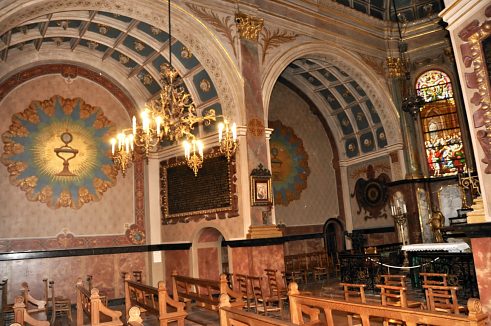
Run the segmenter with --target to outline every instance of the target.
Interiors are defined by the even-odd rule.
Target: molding
[[[387,233],[394,232],[396,231],[394,226],[390,226],[392,227],[381,227],[377,228],[359,229],[355,229],[351,232],[356,233],[366,234],[383,233]]]
[[[464,237],[473,238],[491,238],[491,223],[470,223],[466,224],[444,227],[442,230],[449,236],[450,236],[449,232],[456,233],[460,233],[464,235]]]
[[[240,240],[224,241],[223,245],[229,246],[233,248],[240,247],[247,247],[264,246],[284,244],[285,242],[303,240],[321,238],[325,237],[323,233],[314,233],[310,234],[294,235],[280,237],[268,238],[264,238],[248,239]]]
[[[387,184],[389,187],[416,183],[433,183],[452,180],[454,181],[458,181],[458,176],[456,175],[452,175],[454,176],[448,176],[437,178],[424,178],[406,179],[398,180]]]
[[[0,253],[0,261],[9,261],[31,259],[53,258],[62,257],[89,256],[95,255],[114,254],[128,253],[147,252],[170,250],[189,250],[191,247],[191,243],[177,243],[173,244],[159,244],[135,246],[114,247],[92,248],[60,250],[42,251],[32,251],[16,252]]]

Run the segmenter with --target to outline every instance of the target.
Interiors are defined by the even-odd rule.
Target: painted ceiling
[[[439,12],[444,8],[443,0],[333,0],[339,3],[379,19],[396,21],[396,10],[401,22],[407,22],[427,18],[437,14]]]
[[[313,59],[300,59],[292,62],[282,74],[282,78],[295,85],[316,104],[327,121],[336,139],[340,140],[342,145],[338,147],[349,159],[363,154],[372,152],[387,146],[387,140],[385,131],[380,118],[373,104],[362,87],[342,69],[327,62],[312,58]]]
[[[169,34],[152,25],[126,16],[100,11],[68,11],[57,12],[27,21],[3,34],[0,38],[0,59],[8,64],[9,60],[19,55],[32,55],[32,61],[36,61],[36,53],[44,49],[66,53],[82,52],[90,54],[95,60],[100,60],[106,67],[115,66],[106,64],[110,62],[119,67],[126,75],[128,79],[136,79],[147,99],[155,98],[161,89],[161,84],[159,73],[163,64],[168,63],[169,51]],[[210,77],[197,58],[178,40],[172,37],[172,64],[183,77],[186,86],[193,98],[198,112],[213,109],[220,115],[222,111],[216,89]],[[109,67],[106,72],[110,75]]]

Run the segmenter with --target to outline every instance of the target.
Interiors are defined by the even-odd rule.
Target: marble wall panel
[[[198,264],[199,278],[210,279],[215,280],[219,280],[219,258],[218,256],[219,252],[218,248],[197,248],[198,258]]]
[[[41,279],[45,278],[55,282],[55,295],[69,297],[74,304],[76,299],[75,286],[78,278],[86,279],[87,275],[93,275],[94,286],[105,290],[109,298],[120,298],[124,297],[123,285],[123,280],[121,276],[122,271],[142,270],[145,275],[147,268],[147,263],[146,253],[128,253],[123,254],[69,257],[6,261],[0,262],[0,277],[9,279],[9,295],[8,302],[12,302],[15,296],[20,294],[21,283],[27,281],[32,295],[38,299],[44,298],[44,284]]]
[[[190,259],[190,250],[172,250],[170,251],[165,251],[165,278],[167,289],[171,290],[172,278],[172,273],[174,270],[177,271],[178,275],[191,276]]]
[[[250,270],[249,263],[251,260],[252,255],[252,251],[247,247],[238,247],[234,248],[231,248],[231,254],[229,257],[229,264],[232,268],[234,274],[248,274]]]
[[[491,320],[491,238],[476,238],[471,240],[472,249],[473,255],[475,268],[478,282],[479,293],[480,299],[484,312],[489,314],[488,320]]]

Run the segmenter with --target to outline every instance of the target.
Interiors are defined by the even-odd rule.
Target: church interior
[[[0,5],[0,190],[0,278],[1,300],[0,325],[156,325],[201,323],[189,318],[195,309],[213,313],[216,326],[304,324],[347,325],[485,325],[491,313],[491,0],[1,0]],[[35,312],[46,313],[38,321]]]

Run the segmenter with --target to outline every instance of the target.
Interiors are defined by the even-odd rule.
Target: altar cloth
[[[439,251],[456,252],[460,252],[469,251],[470,249],[469,245],[464,242],[454,242],[452,243],[427,243],[417,244],[403,245],[401,250],[408,251]]]

